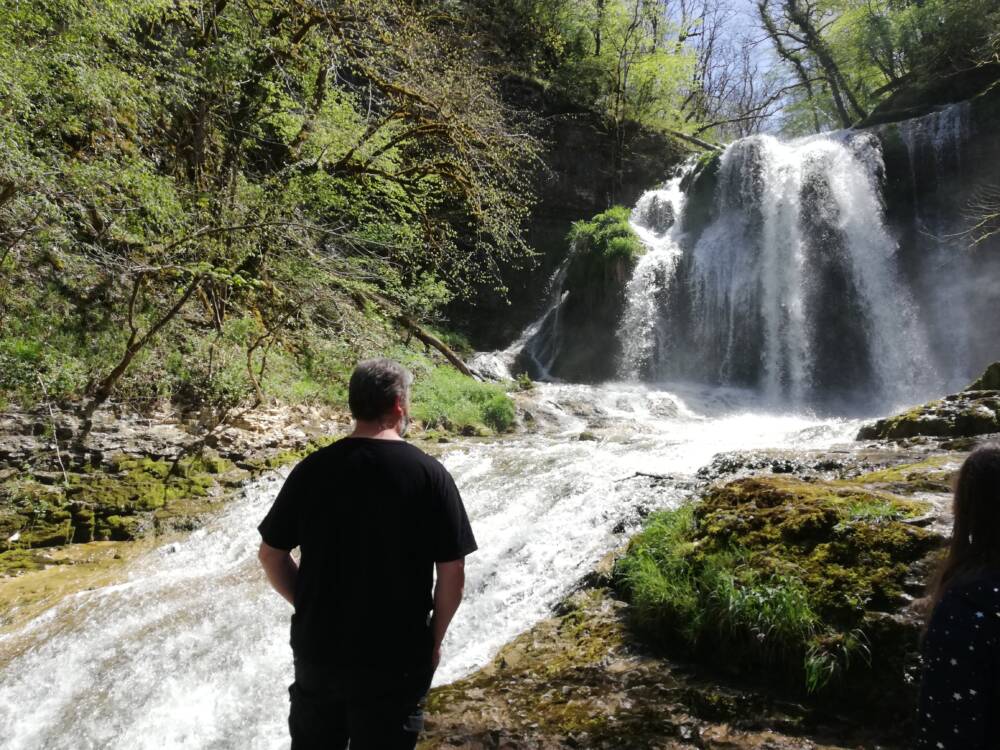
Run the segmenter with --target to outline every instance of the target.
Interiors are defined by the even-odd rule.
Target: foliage
[[[226,405],[267,398],[271,367],[298,369],[305,382],[324,376],[330,355],[339,361],[375,342],[395,315],[434,320],[449,300],[496,276],[499,265],[527,253],[520,229],[531,199],[524,178],[537,149],[530,122],[498,101],[493,71],[474,51],[478,46],[468,22],[445,12],[449,3],[345,2],[336,5],[277,1],[261,7],[232,2],[29,1],[0,3],[0,355],[12,365],[1,386],[8,397],[26,401],[42,395],[30,382],[30,366],[48,374],[51,398],[88,397],[90,408],[113,396],[138,403],[164,397]],[[281,388],[313,388],[283,373]],[[45,341],[44,352],[24,348],[30,341]]]
[[[424,368],[415,368],[415,380],[411,396],[413,417],[421,422],[425,428],[432,429],[441,428],[469,434],[479,434],[487,430],[499,433],[511,430],[515,420],[515,410],[512,400],[501,386],[472,380],[447,367]]]
[[[924,532],[900,521],[921,513],[921,504],[839,486],[815,486],[789,479],[744,479],[710,491],[700,504],[653,514],[616,567],[616,578],[631,602],[637,627],[656,641],[667,644],[680,642],[714,658],[744,666],[766,666],[801,680],[811,693],[843,678],[853,664],[869,657],[863,617],[866,607],[882,607],[899,596],[908,565],[926,551],[929,541]]]
[[[770,38],[780,64],[788,74],[788,95],[783,119],[786,131],[807,132],[833,127],[845,127],[869,114],[877,105],[902,88],[928,84],[997,60],[1000,49],[1000,7],[991,0],[780,0],[756,0],[759,18]]]
[[[644,252],[644,247],[638,236],[629,224],[630,210],[622,206],[615,206],[587,221],[582,220],[574,223],[567,240],[580,251],[596,254],[608,260],[618,259],[633,260]]]

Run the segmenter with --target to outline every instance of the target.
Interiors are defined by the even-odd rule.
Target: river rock
[[[995,363],[974,383],[966,390],[917,407],[909,411],[882,419],[862,427],[857,436],[858,440],[875,440],[880,439],[897,440],[922,436],[937,438],[965,438],[1000,433],[1000,381],[1000,363]]]

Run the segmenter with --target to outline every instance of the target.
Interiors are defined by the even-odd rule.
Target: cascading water
[[[666,314],[666,303],[675,274],[675,270],[683,252],[678,242],[681,232],[684,196],[680,186],[685,172],[681,172],[662,189],[648,191],[640,199],[632,213],[630,224],[647,248],[647,252],[640,258],[626,289],[626,305],[619,328],[618,335],[622,345],[622,352],[618,369],[620,377],[629,380],[642,379],[647,363],[663,361],[669,358],[669,321]]]
[[[650,251],[635,266],[618,332],[622,341],[621,376],[648,381],[686,380],[710,384],[660,390],[635,383],[599,385],[540,384],[521,406],[536,431],[488,443],[454,442],[442,456],[463,494],[481,548],[468,559],[466,597],[450,632],[437,682],[451,681],[486,663],[501,645],[539,619],[606,553],[622,542],[643,511],[682,502],[691,491],[695,471],[721,451],[764,448],[819,449],[852,439],[858,422],[795,415],[796,405],[868,392],[873,400],[906,399],[928,368],[920,327],[906,286],[898,275],[896,247],[884,220],[879,188],[882,164],[878,147],[870,133],[841,133],[786,143],[760,136],[735,143],[722,155],[712,194],[682,192],[683,177],[641,198],[631,221]],[[9,749],[286,748],[287,685],[291,677],[287,605],[266,586],[255,558],[256,526],[281,483],[277,476],[255,483],[201,530],[132,562],[117,584],[75,594],[23,626],[0,633],[0,739]],[[566,298],[567,259],[552,278],[549,308],[508,350],[476,359],[481,372],[508,378],[518,356],[545,375],[561,351],[560,313]],[[929,141],[943,160],[957,130],[935,119],[953,116],[943,112],[902,132],[914,165]],[[638,474],[662,475],[655,484],[636,479]],[[975,293],[984,301],[995,300],[995,290]],[[718,386],[729,383],[753,386],[750,391]]]
[[[74,595],[29,623],[0,637],[0,737],[6,750],[79,750],[90,748],[121,750],[286,748],[287,686],[292,678],[288,631],[289,608],[266,584],[256,559],[257,525],[282,481],[276,476],[255,483],[203,528],[132,563],[120,583]],[[718,451],[770,447],[818,448],[851,439],[857,422],[764,414],[750,395],[724,389],[670,393],[633,386],[538,385],[527,404],[539,431],[491,443],[454,443],[442,457],[461,490],[481,549],[467,559],[466,599],[451,628],[437,682],[449,682],[486,663],[499,647],[542,617],[606,553],[624,540],[616,525],[634,529],[643,510],[676,504],[689,495],[694,472]],[[666,476],[655,486],[635,476],[638,471]],[[576,439],[584,429],[600,437],[596,442]]]
[[[489,380],[512,380],[512,370],[517,362],[524,362],[531,375],[540,380],[554,380],[550,371],[560,350],[562,341],[560,327],[561,310],[568,294],[564,287],[566,276],[574,254],[572,249],[559,265],[547,284],[549,304],[541,316],[525,328],[519,337],[506,349],[496,352],[480,352],[467,364],[472,371]]]
[[[905,121],[897,125],[899,133],[906,147],[911,167],[911,175],[916,181],[918,165],[926,165],[928,158],[938,174],[960,167],[962,159],[962,147],[971,135],[970,106],[968,102],[961,102],[924,116]]]
[[[896,273],[896,243],[885,226],[879,180],[882,168],[880,146],[873,134],[847,132],[786,142],[765,135],[734,142],[721,156],[711,219],[695,238],[685,234],[686,226],[675,226],[661,238],[637,226],[650,251],[638,263],[626,291],[628,299],[620,331],[623,353],[622,374],[657,381],[681,379],[756,387],[777,404],[843,406],[861,401],[862,407],[917,399],[936,378],[928,369],[928,352],[909,291]]]

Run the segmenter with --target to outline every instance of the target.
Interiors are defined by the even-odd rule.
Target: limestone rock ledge
[[[429,699],[427,730],[418,748],[462,748],[466,750],[561,750],[565,748],[618,749],[660,748],[678,750],[737,748],[760,750],[833,750],[864,745],[865,734],[835,719],[820,717],[801,705],[735,685],[725,685],[696,675],[691,669],[654,654],[633,639],[627,623],[627,606],[605,587],[577,591],[562,602],[554,616],[542,622],[504,647],[488,666],[467,678],[433,690]]]
[[[917,407],[909,411],[882,419],[862,427],[858,435],[858,440],[896,440],[920,437],[947,438],[966,438],[1000,433],[1000,363],[993,363],[981,377],[966,390]]]

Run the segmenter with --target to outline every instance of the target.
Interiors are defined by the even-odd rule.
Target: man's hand
[[[436,563],[436,570],[437,578],[434,590],[434,607],[431,625],[433,637],[432,666],[436,669],[440,660],[441,646],[450,623],[461,602],[464,588],[464,557],[453,561]]]
[[[258,558],[272,587],[294,607],[294,596],[298,570],[298,566],[289,551],[276,548],[261,542],[258,554]]]

